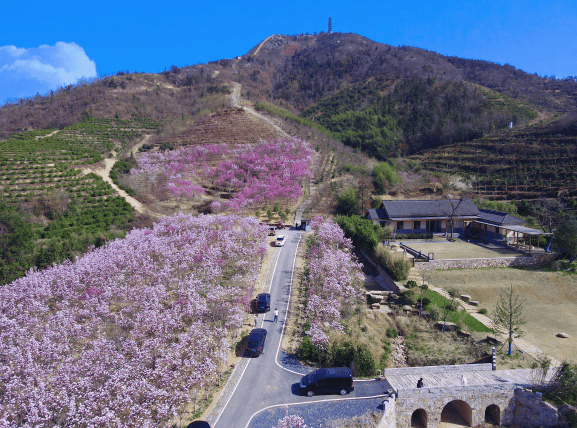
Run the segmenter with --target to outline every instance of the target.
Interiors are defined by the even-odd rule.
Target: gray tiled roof
[[[457,207],[454,213],[455,216],[461,217],[470,216],[474,217],[480,215],[480,212],[472,200],[466,199],[459,203],[459,200],[455,199],[450,200],[446,199],[438,200],[411,200],[383,201],[383,210],[386,211],[385,219],[420,218],[430,218],[437,217],[446,218],[453,215],[453,207]]]
[[[483,209],[481,209],[479,219],[488,223],[499,225],[524,225],[526,222],[523,220],[509,214],[500,212]]]
[[[386,215],[386,211],[382,209],[369,209],[367,218],[370,220],[383,220],[387,219]]]

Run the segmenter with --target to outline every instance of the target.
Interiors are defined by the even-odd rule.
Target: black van
[[[311,397],[316,394],[324,394],[339,393],[342,395],[352,392],[354,390],[352,373],[349,368],[341,367],[337,368],[329,368],[316,370],[303,377],[300,382],[300,390],[301,394]]]

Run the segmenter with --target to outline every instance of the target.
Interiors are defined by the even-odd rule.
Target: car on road
[[[249,336],[248,343],[246,349],[246,353],[250,356],[255,356],[257,357],[263,353],[267,334],[266,330],[261,328],[257,328],[252,330]]]
[[[344,367],[339,367],[335,368],[330,368],[318,369],[302,377],[299,385],[301,394],[311,397],[317,394],[337,394],[346,395],[354,390],[352,373],[351,369]]]
[[[277,227],[275,226],[269,226],[269,236],[273,236],[276,235],[277,229]]]
[[[258,294],[256,301],[256,306],[257,312],[266,312],[270,311],[270,307],[271,297],[269,293],[260,293],[262,294]]]
[[[286,235],[278,235],[276,239],[275,244],[278,247],[283,247],[286,241]]]

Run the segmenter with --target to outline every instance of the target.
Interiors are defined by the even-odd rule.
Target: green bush
[[[480,308],[479,311],[480,314],[487,315],[488,311],[486,308]]]
[[[308,336],[305,336],[302,341],[297,351],[297,354],[300,358],[308,360],[315,360],[318,355],[318,351]]]
[[[340,341],[334,343],[331,347],[327,357],[327,364],[336,367],[349,367],[354,360],[355,356],[355,348],[353,344],[349,341]]]
[[[336,219],[337,224],[342,228],[344,233],[347,238],[351,239],[354,245],[363,249],[371,254],[374,254],[380,240],[382,230],[380,226],[367,219],[357,215],[353,215],[351,216],[338,216]]]
[[[387,327],[386,334],[387,337],[390,338],[394,338],[398,337],[398,330],[393,327]]]
[[[407,279],[411,266],[409,261],[383,247],[377,247],[376,256],[378,262],[391,276],[396,281],[403,281]]]
[[[417,283],[415,280],[409,280],[408,282],[407,280],[406,287],[408,288],[412,288],[417,287],[418,284]]]
[[[359,376],[370,376],[375,374],[376,370],[376,365],[375,360],[372,354],[367,345],[362,344],[358,345],[355,351],[355,365],[357,372]]]

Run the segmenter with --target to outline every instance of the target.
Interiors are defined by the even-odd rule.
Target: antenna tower
[[[328,32],[329,34],[332,33],[332,17],[329,17],[328,20]]]

